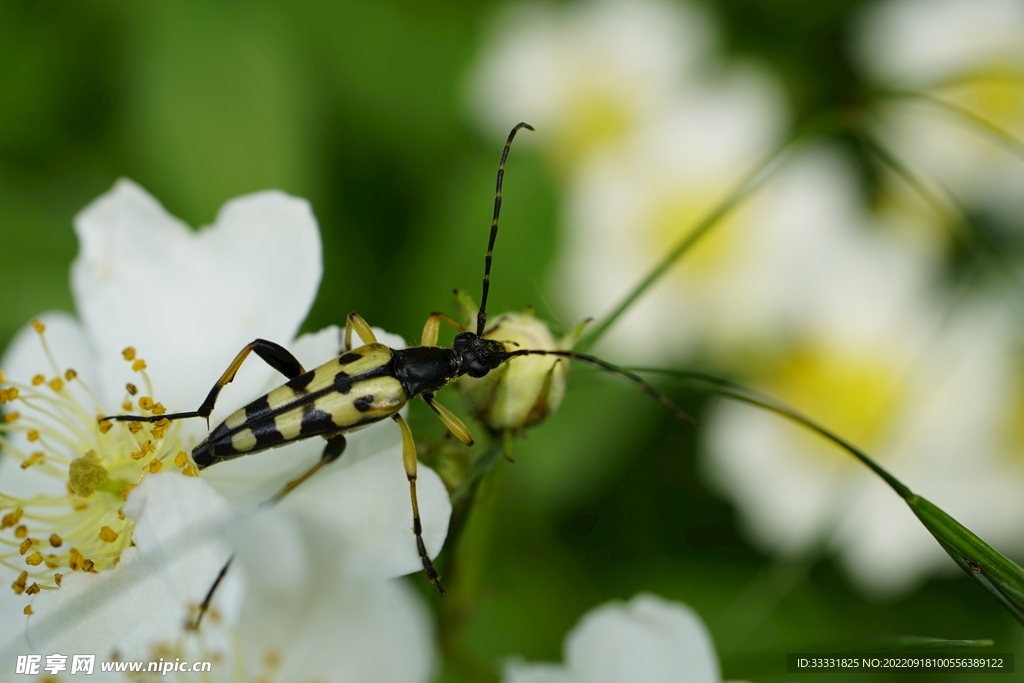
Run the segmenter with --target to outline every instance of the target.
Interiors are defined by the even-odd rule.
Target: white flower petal
[[[720,679],[717,657],[709,635],[699,617],[688,606],[667,601],[650,594],[639,594],[627,603],[608,603],[586,614],[567,638],[565,648],[568,667],[587,683],[629,683],[635,681],[650,683],[717,683]]]
[[[550,664],[510,661],[505,664],[503,683],[585,683],[587,682],[577,677],[573,672],[565,670],[562,666]]]
[[[119,351],[130,344],[147,360],[159,399],[172,410],[193,410],[240,349],[258,336],[283,344],[294,337],[315,296],[321,274],[321,249],[316,222],[307,202],[272,190],[232,200],[221,209],[214,225],[195,232],[168,214],[155,200],[131,181],[120,180],[109,193],[96,200],[76,217],[75,225],[82,249],[72,268],[73,290],[80,315],[96,351],[106,400],[118,401],[126,367]],[[225,409],[264,384],[271,370],[247,363],[235,380],[235,399],[225,390]]]
[[[144,659],[153,643],[174,641],[183,629],[191,607],[199,604],[230,555],[228,548],[210,538],[224,522],[228,511],[225,502],[200,479],[167,473],[148,477],[133,491],[126,506],[126,514],[137,515],[136,546],[123,552],[118,567],[99,574],[76,572],[66,576],[59,590],[40,593],[32,604],[36,615],[29,620],[28,639],[35,651],[96,653],[102,659],[117,653],[122,659]]]
[[[379,444],[373,444],[373,450],[363,448],[355,438],[340,460],[325,468],[283,501],[282,505],[300,511],[307,516],[323,520],[341,533],[352,544],[353,552],[373,570],[387,576],[398,576],[422,570],[412,530],[412,514],[408,484],[402,462],[401,436],[397,425],[385,423],[374,428],[376,438],[389,439],[390,447],[380,449]],[[439,553],[447,534],[451,506],[446,489],[437,474],[421,464],[418,470],[417,491],[425,544],[431,557]]]
[[[238,564],[249,579],[250,590],[239,628],[252,671],[259,671],[269,655],[279,658],[277,673],[279,680],[319,680],[343,682],[419,683],[429,680],[433,663],[432,629],[418,600],[401,584],[354,572],[352,549],[321,520],[296,515],[281,506],[236,526],[231,535],[236,545]]]

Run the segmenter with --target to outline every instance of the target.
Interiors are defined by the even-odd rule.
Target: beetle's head
[[[472,332],[462,332],[455,336],[453,346],[460,359],[460,365],[463,371],[461,374],[467,374],[471,377],[478,378],[485,376],[492,370],[500,366],[508,357],[508,352],[504,343],[496,340],[485,339]]]

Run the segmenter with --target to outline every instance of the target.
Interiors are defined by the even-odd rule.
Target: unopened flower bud
[[[516,431],[538,424],[559,407],[565,392],[569,359],[539,355],[514,358],[482,378],[476,379],[465,376],[460,379],[458,386],[468,410],[493,433]],[[556,340],[546,323],[537,319],[530,313],[507,313],[496,317],[484,337],[504,342],[509,349],[568,350],[576,339]]]

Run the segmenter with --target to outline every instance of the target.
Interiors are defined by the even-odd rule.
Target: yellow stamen
[[[173,462],[176,467],[183,468],[187,462],[187,454],[183,451],[179,451],[174,458]]]
[[[54,579],[55,583],[58,587],[60,587],[62,582],[63,574],[59,573],[55,573],[54,575]]]
[[[25,555],[35,542],[32,538],[27,538],[19,545],[19,555]]]
[[[45,377],[41,374],[36,374],[31,381],[32,386],[38,386],[42,385],[45,381]]]
[[[35,551],[25,559],[26,563],[31,566],[36,566],[40,565],[43,561],[42,555],[39,551]]]
[[[23,614],[27,616],[29,616],[33,615],[33,611],[31,605],[26,605],[24,609],[23,610]]]
[[[55,548],[60,547],[63,543],[63,539],[57,534],[55,533],[50,535],[49,541],[50,545]]]
[[[147,365],[143,359],[139,359],[134,361],[132,365],[132,370],[138,372],[146,369]]]
[[[98,428],[102,434],[108,433],[112,427],[112,422],[108,420],[105,420],[98,423]]]
[[[135,396],[138,391],[137,386],[130,382],[126,384],[126,390],[131,396]]]
[[[132,421],[128,423],[128,427],[129,431],[133,434],[137,434],[142,428],[142,423],[137,421]]]
[[[30,442],[35,442],[40,439],[40,435],[38,430],[34,429],[29,429],[27,432],[27,440]]]
[[[182,474],[186,476],[198,477],[199,473],[197,469],[194,465],[190,463],[182,470]]]
[[[25,595],[32,595],[36,594],[40,592],[40,588],[37,582],[33,582],[25,591]]]
[[[83,571],[88,572],[94,572],[94,562],[89,559],[84,559],[82,565]]]
[[[4,417],[7,422],[13,422],[17,421],[20,417],[20,413],[16,412],[7,413]]]
[[[140,409],[148,411],[153,408],[154,402],[152,398],[148,396],[143,396],[138,399],[138,404]]]
[[[65,379],[68,381],[72,381],[77,378],[77,372],[73,369],[68,369],[65,373]]]
[[[23,509],[18,508],[13,511],[5,515],[0,521],[0,530],[17,525],[23,514]]]
[[[34,464],[43,460],[44,458],[44,452],[34,452],[25,460],[20,464],[21,469],[26,469]]]
[[[136,484],[129,484],[123,487],[122,487],[120,491],[122,500],[127,501],[128,496],[131,492],[136,486]]]
[[[62,390],[64,384],[62,379],[58,378],[53,378],[49,383],[49,385],[53,391],[58,392]]]
[[[19,539],[23,539],[27,537],[27,533],[28,531],[26,525],[20,525],[15,529],[14,534],[15,538]]]
[[[159,472],[162,468],[162,460],[154,459],[149,462],[148,468],[151,473],[155,473]]]
[[[76,571],[82,568],[84,560],[83,556],[77,548],[71,548],[70,551],[69,566],[72,571]]]
[[[11,587],[16,595],[21,595],[25,590],[27,583],[28,571],[22,571],[19,575],[17,579],[13,582]]]
[[[128,345],[122,352],[124,359],[129,362],[134,360],[136,356],[136,351],[134,347]]]
[[[158,415],[162,415],[166,413],[166,409],[161,402],[156,402],[152,409],[153,414]]]
[[[31,324],[35,331],[40,334],[44,333],[46,329],[45,325],[38,320],[33,320]]]
[[[99,538],[105,542],[112,543],[117,540],[119,534],[112,529],[108,526],[103,526],[99,532]]]

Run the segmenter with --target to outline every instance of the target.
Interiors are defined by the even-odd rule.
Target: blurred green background
[[[465,0],[431,2],[22,2],[2,0],[0,4],[0,252],[4,296],[0,314],[0,348],[32,317],[49,308],[73,310],[67,272],[77,247],[71,225],[74,214],[123,175],[138,181],[173,213],[194,226],[211,223],[224,200],[259,189],[278,188],[310,199],[320,223],[325,247],[325,277],[305,329],[320,329],[356,309],[370,322],[415,340],[430,310],[455,311],[451,288],[478,290],[500,142],[478,132],[464,106],[464,80],[498,4]],[[866,645],[873,636],[897,635],[996,639],[995,651],[1021,651],[1022,633],[999,606],[963,577],[931,581],[910,599],[874,605],[852,590],[830,560],[806,566],[780,565],[747,547],[735,528],[732,510],[702,485],[694,463],[695,431],[672,422],[619,381],[575,367],[564,409],[516,445],[516,464],[502,466],[498,510],[478,599],[460,631],[445,621],[447,647],[468,652],[460,665],[449,659],[442,680],[464,680],[477,665],[497,671],[505,657],[560,661],[562,637],[588,608],[646,590],[693,605],[711,627],[726,677],[756,680],[966,680],[966,675],[786,675],[784,654],[816,647]],[[798,0],[726,0],[710,6],[722,22],[729,53],[763,58],[781,74],[798,119],[858,98],[861,87],[843,55],[844,32],[859,3]],[[558,187],[536,153],[524,144],[512,154],[493,278],[492,313],[536,305],[541,316],[557,321],[545,288],[558,237]],[[441,436],[440,424],[416,407],[412,425],[424,444]],[[414,578],[436,610],[439,600],[421,577]],[[692,397],[677,396],[697,416],[702,406]]]

